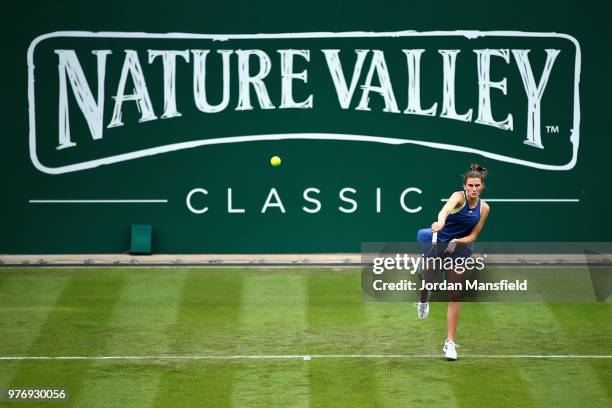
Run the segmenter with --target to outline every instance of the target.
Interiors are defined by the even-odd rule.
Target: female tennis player
[[[490,211],[489,205],[480,199],[480,195],[484,188],[484,181],[487,174],[487,169],[477,164],[472,164],[470,169],[463,177],[463,191],[454,192],[449,198],[439,213],[437,220],[430,228],[418,230],[417,240],[421,246],[425,255],[431,250],[433,233],[437,233],[437,242],[438,256],[445,257],[469,257],[472,252],[474,242],[482,230]],[[459,291],[450,291],[447,313],[447,337],[443,348],[446,358],[453,360],[457,359],[456,345],[454,341],[460,312]],[[427,318],[429,311],[429,291],[422,289],[417,307],[419,320]],[[461,282],[462,275],[452,271],[448,271],[447,282]],[[425,281],[433,282],[435,274],[431,271],[423,270],[422,277]]]

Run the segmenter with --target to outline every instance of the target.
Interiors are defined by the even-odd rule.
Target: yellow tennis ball
[[[280,157],[276,156],[273,156],[270,161],[271,165],[275,167],[279,166],[281,165],[281,161]]]

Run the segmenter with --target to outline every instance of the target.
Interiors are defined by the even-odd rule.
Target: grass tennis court
[[[261,267],[237,268],[91,268],[0,268],[0,357],[131,357],[110,359],[0,360],[0,388],[63,388],[70,391],[69,403],[60,406],[97,407],[225,407],[407,407],[530,406],[604,407],[612,403],[612,303],[464,303],[458,334],[460,360],[451,363],[442,358],[446,304],[433,302],[429,320],[418,321],[412,303],[362,303],[360,297],[360,268]],[[10,406],[41,406],[35,403],[6,404]],[[609,358],[579,358],[575,356],[605,356]],[[536,356],[557,355],[556,359]]]

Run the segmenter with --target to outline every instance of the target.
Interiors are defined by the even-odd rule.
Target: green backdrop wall
[[[475,161],[488,167],[490,174],[483,198],[491,200],[492,213],[480,239],[488,241],[610,241],[610,210],[610,81],[610,4],[582,2],[396,2],[98,2],[61,1],[6,4],[2,19],[3,139],[0,253],[110,253],[128,250],[130,224],[153,224],[155,253],[359,252],[361,242],[413,240],[417,229],[431,224],[445,199],[462,185],[460,175]],[[213,112],[203,109],[203,94],[210,105],[222,104],[225,84],[228,90],[226,103]],[[274,154],[282,157],[282,166],[272,167],[269,161]],[[223,54],[227,54],[227,78],[223,76]]]

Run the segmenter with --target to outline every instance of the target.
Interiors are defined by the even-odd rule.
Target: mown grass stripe
[[[385,327],[378,335],[373,332],[370,336],[380,350],[403,351],[410,353],[425,353],[420,357],[402,358],[401,355],[383,360],[379,359],[373,367],[375,373],[377,400],[381,407],[413,406],[417,407],[438,406],[443,402],[445,406],[455,406],[454,395],[446,379],[444,371],[430,368],[423,369],[422,365],[429,362],[434,366],[440,362],[442,353],[430,354],[433,347],[439,346],[441,335],[445,326],[440,308],[434,308],[428,319],[422,321],[418,320],[416,309],[411,302],[371,302],[363,304],[370,327]]]
[[[489,406],[536,406],[536,400],[530,385],[522,376],[518,360],[507,359],[504,364],[499,364],[492,360],[481,361],[473,359],[466,361],[462,364],[448,363],[443,369],[447,375],[448,381],[453,390],[457,407]],[[456,342],[463,345],[459,350],[459,357],[468,352],[479,343],[502,345],[506,343],[510,344],[512,338],[499,328],[496,321],[499,317],[495,314],[495,307],[500,303],[463,303],[458,328]],[[486,370],[486,378],[480,372],[477,377],[482,380],[486,379],[486,383],[475,381],[473,376],[468,375],[470,364],[476,370]],[[447,304],[436,304],[435,306],[447,309]]]
[[[145,352],[149,354],[161,354],[168,351],[168,327],[176,321],[180,296],[185,276],[181,271],[172,272],[142,269],[126,273],[125,287],[114,309],[108,324],[112,331],[108,338],[108,348],[115,352],[127,355]],[[151,405],[162,373],[156,369],[157,364],[150,365],[134,364],[130,367],[129,362],[117,363],[123,373],[119,381],[114,375],[108,375],[109,365],[102,360],[96,360],[82,386],[82,390],[75,402],[77,406],[92,407],[107,407],[111,395],[113,402],[123,408],[132,407],[146,407]]]
[[[546,309],[556,320],[556,324],[561,328],[559,338],[570,339],[575,351],[580,353],[584,350],[612,353],[612,344],[610,340],[612,336],[612,304],[605,302],[601,303],[583,303],[578,308],[575,304],[567,303],[546,303]],[[577,378],[573,385],[568,384],[563,390],[563,394],[568,394],[568,400],[572,395],[569,388],[579,386],[582,391],[579,397],[582,406],[612,406],[612,363],[585,361],[580,365],[581,369],[573,371],[564,378]],[[599,330],[591,330],[595,323]]]
[[[329,349],[337,350],[347,354],[354,352],[360,353],[372,346],[363,341],[373,334],[375,327],[371,326],[360,298],[360,287],[359,276],[352,271],[340,271],[333,274],[312,274],[308,280],[308,301],[307,316],[308,328],[307,341],[312,354],[324,356]],[[308,363],[310,383],[310,407],[329,407],[331,402],[335,406],[378,406],[378,397],[376,387],[375,371],[370,360],[357,361],[342,359],[329,360],[314,358]]]
[[[186,278],[181,291],[176,321],[169,329],[169,338],[168,353],[174,355],[185,355],[220,354],[234,351],[234,346],[238,333],[238,322],[244,276],[238,271],[231,271],[229,276],[226,270],[209,270],[185,269]],[[230,370],[222,364],[207,364],[204,369],[194,361],[168,361],[164,364],[156,367],[161,373],[152,406],[157,407],[202,405],[220,407],[230,406],[231,400],[232,379]]]
[[[0,272],[0,326],[2,330],[2,354],[23,355],[30,349],[39,334],[43,324],[48,318],[51,307],[56,301],[63,288],[70,279],[62,275],[45,278],[45,290],[41,291],[38,285],[42,277],[36,273],[23,273],[19,270],[3,269]],[[0,367],[0,384],[9,384],[18,366],[17,360],[4,360]]]
[[[33,355],[106,354],[110,351],[107,346],[107,339],[112,330],[107,325],[125,284],[125,274],[120,271],[107,271],[91,270],[75,273],[69,270],[70,280],[63,288],[52,308],[37,337],[30,348],[28,354]],[[93,361],[85,361],[70,365],[68,370],[63,371],[58,375],[57,367],[35,361],[21,361],[9,385],[13,388],[35,388],[52,387],[70,389],[71,401],[77,398],[82,384],[88,373]]]
[[[265,349],[281,353],[292,351],[303,352],[302,340],[307,326],[306,321],[307,285],[305,276],[285,270],[265,270],[263,274],[244,278],[239,320],[243,351],[260,352]],[[237,407],[309,407],[309,386],[307,365],[293,362],[270,362],[266,371],[257,366],[242,364],[240,369],[232,372],[232,406]]]

